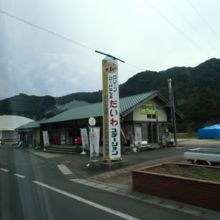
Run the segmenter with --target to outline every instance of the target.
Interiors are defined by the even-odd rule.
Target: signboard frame
[[[118,61],[110,57],[106,57],[102,62],[103,78],[103,160],[121,160],[121,148],[120,127],[120,122],[119,101],[119,97],[118,74]]]

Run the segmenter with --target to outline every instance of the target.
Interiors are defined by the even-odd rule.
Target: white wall
[[[9,131],[11,130],[12,131],[18,127],[34,120],[21,116],[11,115],[1,115],[0,118],[0,130],[5,131],[3,130]]]

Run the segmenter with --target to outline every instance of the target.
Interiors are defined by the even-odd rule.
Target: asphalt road
[[[44,220],[89,219],[129,219],[134,220],[138,219],[151,220],[189,220],[206,219],[188,214],[135,200],[83,185],[72,182],[58,170],[56,160],[44,159],[22,150],[14,149],[9,146],[6,146],[0,149],[0,220],[40,220]]]

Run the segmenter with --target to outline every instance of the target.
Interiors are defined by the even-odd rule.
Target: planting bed
[[[171,175],[184,177],[197,179],[204,180],[220,182],[220,171],[217,167],[217,169],[213,169],[210,167],[198,166],[194,166],[183,164],[169,164],[165,165],[153,168],[151,171],[158,173]]]
[[[166,163],[140,169],[132,172],[133,190],[158,196],[195,205],[220,211],[220,167],[198,166],[200,165],[182,164]]]

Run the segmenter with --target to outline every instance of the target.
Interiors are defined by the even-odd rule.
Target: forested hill
[[[44,113],[51,109],[55,107],[56,102],[54,97],[48,96],[33,96],[35,95],[30,96],[25,94],[21,94],[8,98],[5,99],[0,101],[0,115],[6,114],[11,115],[9,114],[19,115],[34,119],[41,119],[44,115]]]
[[[211,122],[220,123],[220,116],[219,112],[220,102],[220,59],[213,58],[195,67],[174,67],[161,72],[149,71],[142,72],[133,76],[124,83],[120,85],[120,95],[121,97],[135,94],[155,90],[159,90],[163,96],[167,96],[167,79],[172,77],[172,81],[175,92],[175,98],[177,107],[185,116],[185,120],[201,124]],[[18,114],[33,118],[38,119],[43,117],[44,112],[54,107],[56,103],[55,98],[50,96],[39,97],[37,96],[30,96],[23,94],[6,99],[0,101],[0,114]],[[60,97],[56,100],[60,104],[64,104],[73,100],[83,100],[89,102],[94,102],[101,101],[101,91],[88,93],[75,93]]]
[[[220,105],[220,59],[211,59],[193,68],[189,67],[174,67],[164,71],[157,72],[147,71],[137,74],[131,78],[125,83],[121,85],[121,95],[128,95],[136,93],[140,93],[146,91],[155,90],[155,89],[160,91],[162,95],[166,96],[168,95],[167,88],[167,79],[172,77],[172,81],[175,94],[175,98],[176,104],[178,109],[183,112],[187,120],[192,120],[196,122],[209,123],[215,122],[216,123],[220,123],[220,115],[219,111]]]

